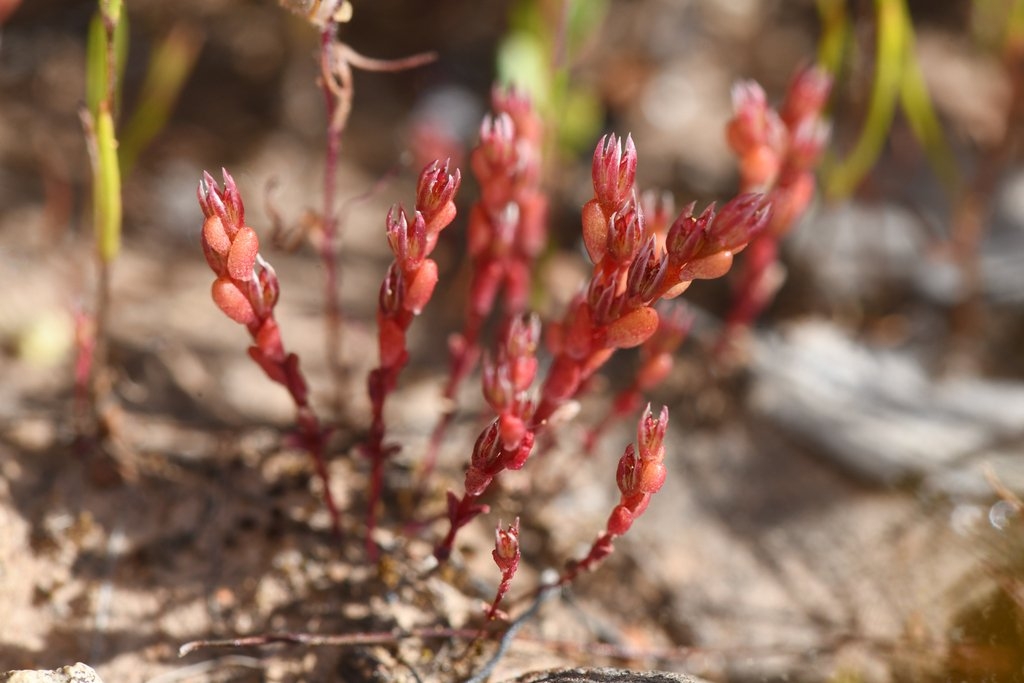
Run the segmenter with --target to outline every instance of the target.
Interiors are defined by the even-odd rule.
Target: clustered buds
[[[790,84],[785,100],[778,112],[769,106],[764,91],[757,83],[749,81],[737,84],[733,90],[734,117],[727,126],[727,140],[739,158],[742,189],[747,192],[764,191],[770,194],[775,214],[768,231],[778,235],[788,230],[804,211],[813,193],[814,181],[812,172],[819,160],[831,130],[823,118],[823,110],[833,84],[829,75],[819,67],[809,67],[798,72]]]
[[[664,406],[658,416],[654,417],[648,404],[638,424],[636,448],[631,444],[626,447],[617,467],[616,479],[620,494],[620,499],[608,519],[605,530],[596,539],[586,556],[569,564],[559,580],[563,584],[570,582],[581,572],[591,570],[612,552],[614,538],[622,535],[628,531],[636,519],[647,509],[652,495],[661,489],[666,478],[664,441],[668,422],[668,410]]]
[[[649,404],[638,422],[637,449],[630,445],[626,449],[618,464],[616,479],[621,495],[619,504],[614,508],[607,523],[607,532],[613,536],[622,535],[630,528],[635,519],[645,511],[653,494],[660,490],[665,481],[666,469],[663,463],[665,453],[663,443],[668,421],[668,410],[664,406],[656,419],[652,414]]]
[[[546,241],[547,198],[540,189],[542,124],[528,97],[515,89],[502,90],[496,88],[491,95],[494,114],[485,117],[480,130],[480,141],[471,154],[471,166],[481,189],[481,196],[469,212],[468,247],[473,266],[473,275],[465,329],[453,347],[463,353],[473,353],[477,344],[480,326],[494,306],[499,291],[503,291],[503,308],[507,316],[516,316],[525,310],[529,293],[530,275],[534,260]],[[470,369],[461,366],[458,370],[463,376]]]
[[[282,385],[289,391],[297,410],[298,441],[313,457],[335,533],[340,533],[340,518],[331,494],[324,452],[327,435],[308,401],[307,383],[300,369],[298,356],[285,350],[274,312],[279,295],[279,281],[273,269],[259,254],[259,242],[256,232],[245,223],[244,205],[234,180],[227,171],[223,171],[224,189],[219,188],[210,173],[204,173],[198,189],[198,200],[205,217],[202,229],[202,246],[207,262],[216,276],[211,293],[215,304],[231,319],[246,326],[255,343],[248,349],[249,355],[264,371],[270,379]]]
[[[772,204],[773,216],[765,231],[751,245],[737,289],[734,305],[728,316],[725,331],[719,343],[719,350],[725,347],[735,330],[749,325],[770,301],[781,282],[781,274],[777,265],[778,241],[801,218],[812,198],[815,187],[814,170],[820,159],[831,129],[822,116],[832,85],[831,77],[820,67],[809,67],[798,72],[790,83],[784,102],[778,112],[769,106],[763,89],[755,82],[738,83],[733,90],[734,117],[727,126],[727,140],[739,158],[742,190],[746,192],[766,192]]]
[[[486,116],[481,126],[479,142],[471,154],[471,165],[481,191],[480,198],[470,210],[468,224],[468,249],[472,264],[472,276],[464,328],[449,338],[450,372],[442,394],[446,402],[452,406],[460,385],[476,364],[480,354],[480,332],[487,318],[494,309],[500,292],[503,296],[503,312],[506,319],[514,318],[526,310],[534,261],[546,242],[547,199],[540,187],[542,123],[528,96],[512,87],[505,90],[494,88],[491,96],[493,113]],[[428,473],[433,467],[445,431],[453,415],[452,409],[442,416],[432,435],[423,467]]]
[[[224,190],[220,189],[210,174],[205,172],[199,186],[198,196],[205,218],[202,230],[202,246],[207,262],[217,277],[212,286],[212,297],[217,306],[231,319],[246,326],[255,342],[248,352],[272,380],[285,386],[301,405],[306,405],[307,385],[298,370],[298,357],[285,352],[273,310],[279,297],[279,283],[273,268],[259,255],[259,240],[254,230],[245,223],[244,205],[232,176],[224,171]]]
[[[535,421],[545,421],[562,404],[577,393],[582,383],[618,349],[640,346],[658,330],[659,317],[653,305],[657,300],[680,295],[694,279],[718,278],[730,269],[734,255],[767,226],[772,208],[762,194],[740,194],[717,213],[713,204],[696,216],[691,203],[669,224],[672,201],[652,196],[638,200],[635,188],[637,152],[630,136],[623,143],[613,134],[600,140],[593,156],[592,175],[595,196],[582,208],[583,243],[594,264],[591,279],[584,291],[574,298],[562,322],[554,327],[548,339],[555,359],[543,387]],[[653,208],[654,220],[648,224],[644,208]]]
[[[461,182],[461,172],[457,169],[450,173],[449,162],[434,161],[423,169],[418,179],[415,210],[411,218],[401,206],[391,207],[386,218],[386,237],[394,258],[388,269],[380,289],[377,316],[380,365],[369,373],[368,387],[372,416],[368,440],[363,447],[363,452],[373,463],[367,517],[367,546],[372,554],[375,550],[370,537],[375,527],[376,508],[383,486],[383,472],[385,461],[395,449],[385,446],[384,406],[386,398],[396,385],[399,373],[408,360],[406,335],[413,318],[419,315],[431,297],[438,281],[437,263],[429,258],[436,245],[440,232],[451,223],[456,214],[454,199]]]
[[[534,406],[529,394],[536,375],[538,364],[535,356],[540,336],[540,322],[536,315],[530,314],[513,318],[507,326],[495,357],[485,359],[483,370],[483,390],[485,398],[497,416],[480,434],[474,446],[464,484],[465,494],[460,498],[450,491],[448,495],[448,514],[450,527],[447,537],[435,548],[435,556],[444,560],[450,552],[456,531],[488,508],[475,502],[487,489],[496,476],[505,470],[517,470],[522,468],[531,453],[536,435],[531,425]]]
[[[399,371],[407,362],[406,333],[413,317],[419,314],[431,297],[438,279],[437,263],[428,257],[435,248],[440,232],[452,222],[456,212],[454,197],[462,180],[458,168],[449,174],[449,164],[435,161],[423,170],[418,180],[416,208],[411,218],[401,206],[391,207],[386,218],[386,237],[394,256],[380,289],[377,319],[380,366],[371,376],[370,396],[375,406],[390,391]]]
[[[520,560],[519,531],[519,519],[517,516],[513,523],[502,530],[500,520],[495,531],[495,547],[492,553],[492,557],[501,572],[502,577],[494,599],[487,609],[487,620],[495,619],[499,613],[498,606],[508,591],[512,580],[518,568]]]

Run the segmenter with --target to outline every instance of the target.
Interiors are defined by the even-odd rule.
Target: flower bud
[[[739,252],[757,234],[767,225],[771,215],[771,207],[764,194],[742,194],[728,202],[722,209],[711,225],[711,241],[715,247],[714,251],[722,251]],[[714,252],[698,254],[704,256]]]
[[[513,523],[502,531],[500,520],[495,533],[495,548],[491,555],[499,568],[504,574],[512,574],[517,570],[520,559],[519,534],[519,517],[516,517]]]
[[[667,259],[659,254],[657,236],[651,233],[641,248],[629,268],[627,275],[627,295],[630,301],[648,303],[656,296],[663,281],[667,265]]]
[[[791,127],[800,121],[809,117],[817,117],[822,110],[830,94],[832,86],[832,79],[828,72],[818,66],[811,66],[797,72],[790,84],[781,111],[781,116],[786,125]]]
[[[632,261],[639,247],[641,239],[644,233],[644,223],[643,216],[634,198],[618,211],[611,214],[609,221],[608,256],[617,264],[626,264]]]
[[[595,150],[592,166],[592,177],[595,195],[605,213],[609,215],[630,198],[634,188],[637,162],[636,149],[631,137],[627,135],[624,151],[618,137],[610,133],[600,140]]]
[[[637,436],[641,459],[645,460],[662,461],[664,454],[663,443],[667,427],[669,414],[667,407],[663,407],[657,419],[652,416],[650,404],[647,404],[644,412],[639,421]]]
[[[726,132],[728,144],[741,156],[756,147],[766,143],[765,114],[767,107],[767,97],[762,87],[756,81],[740,81],[733,86],[731,93],[734,117],[727,125]]]
[[[638,492],[639,472],[640,462],[633,445],[629,444],[625,449],[618,463],[616,473],[616,481],[619,489],[623,496],[628,496]]]
[[[499,420],[496,418],[481,432],[474,445],[470,463],[470,468],[493,475],[502,469],[501,461],[503,453],[501,444]]]

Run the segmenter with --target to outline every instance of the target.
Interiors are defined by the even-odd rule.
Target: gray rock
[[[851,338],[835,326],[823,323],[805,323],[790,329],[786,334],[761,337],[755,345],[753,369],[755,378],[751,399],[755,410],[778,427],[864,479],[887,485],[919,483],[926,489],[951,495],[992,495],[984,474],[985,467],[992,467],[999,478],[1014,491],[1024,490],[1024,476],[1018,455],[1024,451],[1024,384],[971,378],[936,379],[928,375],[917,359],[908,352],[872,349]]]
[[[611,668],[576,668],[572,669],[557,669],[525,674],[504,683],[704,683],[703,680],[688,675],[664,672],[645,672]]]
[[[102,683],[101,679],[92,668],[82,663],[78,663],[74,665],[66,666],[56,670],[19,670],[0,673],[0,683]]]

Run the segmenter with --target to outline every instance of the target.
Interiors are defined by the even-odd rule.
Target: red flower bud
[[[632,194],[634,187],[637,163],[637,152],[631,136],[627,136],[624,151],[619,139],[613,134],[608,134],[600,140],[595,150],[592,167],[592,179],[596,196],[606,214],[610,214],[619,208]]]
[[[446,160],[443,164],[438,159],[424,168],[420,175],[417,187],[416,209],[422,213],[426,222],[434,227],[436,231],[441,229],[435,225],[444,221],[442,226],[449,224],[454,216],[454,197],[461,183],[461,174],[457,167],[453,173],[449,173],[450,160]]]
[[[659,253],[656,235],[650,234],[629,268],[627,276],[627,295],[632,302],[647,304],[656,297],[665,275],[668,260]]]
[[[817,117],[822,110],[830,94],[832,86],[832,78],[824,69],[818,66],[811,66],[797,72],[789,86],[781,113],[783,121],[789,126],[793,126],[798,122],[809,117]]]
[[[639,479],[640,461],[636,454],[634,446],[630,443],[625,449],[618,463],[616,473],[616,481],[619,489],[623,496],[628,496],[639,492]]]
[[[616,212],[612,213],[609,219],[608,255],[615,264],[626,264],[632,261],[637,252],[644,233],[644,223],[643,216],[634,198]]]
[[[492,552],[492,556],[499,569],[506,575],[511,575],[517,570],[520,559],[519,534],[519,517],[516,517],[513,523],[502,531],[500,520],[495,533],[495,548]]]
[[[757,234],[766,226],[771,215],[771,206],[763,194],[742,194],[728,202],[721,210],[711,225],[711,241],[716,247],[713,251],[724,251],[739,252]],[[700,256],[710,255],[706,253]]]

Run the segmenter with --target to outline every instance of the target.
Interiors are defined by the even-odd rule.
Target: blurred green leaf
[[[913,34],[908,36],[907,52],[900,94],[902,108],[916,138],[925,150],[933,168],[950,191],[954,191],[959,183],[959,173],[952,151],[947,143],[945,134],[933,107],[913,46]]]
[[[121,224],[122,220],[121,181],[113,117],[108,109],[102,103],[99,114],[95,121],[96,155],[96,171],[93,184],[94,224],[98,252],[102,261],[109,263],[116,257],[120,249]]]
[[[546,110],[551,103],[551,95],[552,85],[548,53],[543,41],[539,36],[526,33],[516,33],[506,38],[499,47],[497,58],[498,81],[504,84],[514,84],[529,95],[540,110]]]
[[[828,195],[837,198],[848,196],[876,162],[883,148],[892,124],[903,75],[909,28],[901,0],[876,0],[878,32],[877,37],[875,75],[867,115],[863,129],[852,151],[841,161],[827,160],[825,187]]]
[[[183,88],[194,67],[204,37],[197,29],[182,24],[173,27],[167,35],[156,47],[150,59],[137,104],[120,137],[121,174],[127,176],[134,165],[139,154],[164,128]]]
[[[840,72],[849,41],[851,29],[850,23],[846,9],[846,0],[818,0],[817,4],[819,16],[822,24],[822,33],[818,50],[818,62],[834,77]]]
[[[89,26],[86,53],[86,103],[90,113],[94,119],[98,119],[100,102],[107,98],[110,66],[108,38],[104,12],[98,11],[93,15]],[[113,41],[115,78],[112,111],[119,111],[121,88],[127,57],[129,34],[127,15],[118,12],[119,20],[113,23]]]

